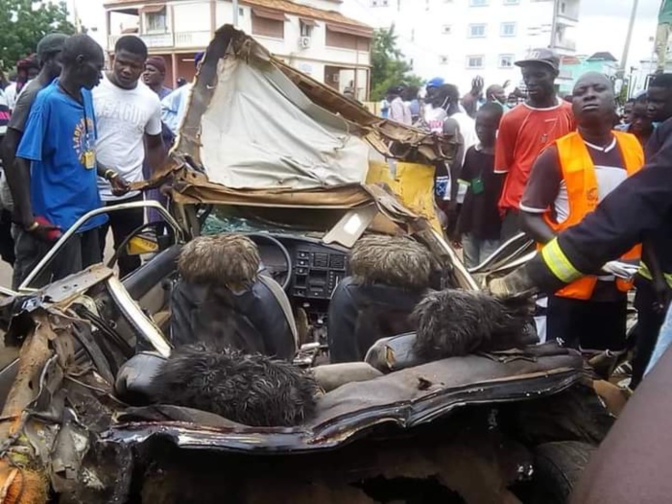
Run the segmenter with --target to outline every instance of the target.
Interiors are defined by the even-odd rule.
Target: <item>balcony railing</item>
[[[172,33],[162,33],[160,34],[141,34],[140,38],[144,41],[148,48],[169,48],[174,47],[174,37]],[[124,35],[110,35],[108,38],[108,49],[113,50],[119,38]]]
[[[151,34],[141,34],[139,35],[145,43],[149,49],[164,48],[168,49],[175,48],[204,48],[208,46],[211,41],[211,35],[210,31],[195,31],[193,32],[163,33]],[[117,41],[122,35],[110,35],[108,38],[108,49],[113,50]]]
[[[165,48],[174,47],[175,43],[174,37],[172,33],[159,33],[155,34],[141,34],[140,37],[144,41],[148,48]]]
[[[193,32],[181,32],[175,33],[175,47],[183,48],[187,47],[192,48],[206,48],[211,41],[212,36],[210,31],[195,31]]]

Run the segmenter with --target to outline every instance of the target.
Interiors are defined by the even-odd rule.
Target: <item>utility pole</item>
[[[557,23],[557,19],[559,8],[559,4],[560,0],[553,0],[553,10],[551,30],[551,41],[550,39],[549,49],[554,50],[556,46],[556,37]]]
[[[633,0],[633,5],[629,23],[629,26],[626,38],[622,56],[620,64],[619,74],[624,77],[627,59],[629,54],[634,25],[636,18],[639,0]]]

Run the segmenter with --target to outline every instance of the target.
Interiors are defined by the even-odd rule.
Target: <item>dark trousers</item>
[[[627,315],[627,299],[625,295],[618,301],[599,302],[588,300],[579,300],[555,296],[549,296],[547,313],[547,339],[562,339],[567,347],[597,350],[621,350],[625,348],[626,325]]]
[[[12,224],[11,220],[12,220],[11,212],[8,210],[2,210],[0,214],[0,256],[2,260],[13,266],[15,261],[15,246],[11,231]]]
[[[111,226],[112,230],[115,250],[117,251],[125,239],[135,230],[144,224],[144,209],[140,208],[114,212],[110,212],[108,222],[104,225],[100,227],[100,248],[101,254],[104,252],[107,234]],[[141,266],[141,259],[136,256],[125,256],[124,251],[120,251],[120,256],[118,262],[120,278],[123,278]],[[142,195],[120,201],[106,202],[106,206],[111,206],[123,203],[135,202],[144,200]]]
[[[520,224],[519,212],[516,210],[508,209],[503,219],[502,224],[501,231],[501,235],[502,243],[514,237],[522,232]]]
[[[637,276],[636,283],[637,290],[634,304],[638,314],[638,318],[636,338],[634,353],[632,364],[633,370],[631,384],[631,388],[635,387],[641,382],[644,373],[655,348],[660,330],[664,321],[665,315],[664,311],[657,310],[656,305],[658,301],[656,294],[651,281]]]
[[[30,283],[30,287],[38,288],[78,272],[94,264],[100,263],[102,259],[99,243],[99,229],[94,229],[73,235],[47,266],[42,274]],[[16,290],[54,245],[40,240],[17,225],[13,225],[12,232],[15,242],[15,250],[16,258],[13,275],[12,286]]]

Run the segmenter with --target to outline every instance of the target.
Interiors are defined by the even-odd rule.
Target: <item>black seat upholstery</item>
[[[173,344],[177,346],[200,342],[212,343],[238,349],[248,353],[259,353],[288,360],[293,358],[297,350],[295,338],[285,312],[274,293],[268,286],[269,278],[264,279],[260,277],[242,292],[234,292],[220,285],[191,283],[183,280],[179,281],[173,290],[171,304],[171,336]]]
[[[413,330],[409,317],[418,302],[422,299],[424,291],[413,291],[381,284],[359,285],[352,277],[347,277],[338,286],[333,293],[329,311],[328,324],[328,332],[331,363],[363,361],[369,349],[380,339],[405,333]]]
[[[359,240],[351,251],[349,265],[351,276],[344,279],[334,291],[330,304],[328,322],[328,334],[331,362],[336,363],[363,361],[370,347],[380,339],[413,331],[410,316],[429,288],[433,259],[428,249],[420,243],[405,237],[380,235],[367,235]]]

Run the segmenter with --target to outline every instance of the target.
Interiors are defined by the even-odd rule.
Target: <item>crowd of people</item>
[[[558,235],[582,222],[613,191],[658,155],[667,136],[667,127],[657,125],[672,117],[672,75],[660,74],[653,79],[648,90],[625,103],[621,116],[611,79],[591,71],[578,79],[570,96],[559,98],[554,83],[559,74],[559,57],[550,49],[538,49],[518,63],[526,90],[524,101],[516,104],[521,94],[518,89],[508,97],[504,86],[492,85],[484,92],[483,79],[475,79],[471,91],[461,98],[457,88],[436,78],[427,82],[425,99],[419,99],[420,116],[411,122],[413,98],[402,85],[391,88],[387,98],[389,119],[453,137],[459,146],[454,159],[436,166],[436,203],[445,215],[446,230],[453,242],[462,247],[465,264],[471,269],[481,263],[506,241],[522,232],[535,241],[545,257],[552,257]],[[592,275],[569,282],[549,295],[546,311],[546,338],[564,341],[566,345],[578,348],[622,350],[626,344],[627,294],[634,283],[623,279],[618,261],[604,264]],[[636,387],[641,380],[652,353],[664,316],[664,307],[672,281],[672,269],[665,259],[649,252],[655,247],[644,242],[644,256],[640,244],[621,254],[620,261],[638,262],[643,256],[642,267],[636,277],[636,307],[640,313],[632,386]],[[651,238],[657,250],[670,248],[672,241],[661,232]],[[569,267],[558,259],[557,268]]]
[[[3,211],[0,223],[0,252],[4,260],[13,266],[12,287],[17,289],[64,232],[90,211],[106,206],[143,200],[147,195],[130,190],[131,184],[148,179],[164,163],[185,112],[190,85],[183,85],[174,90],[166,86],[166,64],[162,57],[149,56],[147,47],[140,37],[130,35],[121,37],[116,44],[111,66],[107,71],[103,49],[84,33],[71,36],[55,33],[46,36],[39,42],[36,54],[18,62],[16,80],[0,91],[0,128],[3,171],[0,190]],[[83,225],[50,264],[42,283],[57,280],[101,261],[110,229],[117,250],[128,236],[143,225],[146,217],[143,208],[132,208],[100,215]],[[140,258],[122,255],[118,261],[120,276],[125,276],[140,266]],[[146,197],[161,199],[161,194],[150,194]],[[197,66],[203,57],[202,53],[195,58]]]

